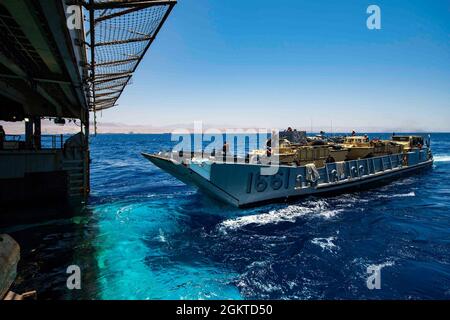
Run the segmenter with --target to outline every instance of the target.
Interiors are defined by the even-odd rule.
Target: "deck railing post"
[[[40,116],[36,116],[33,118],[34,128],[34,145],[37,150],[41,149],[41,120]]]
[[[361,173],[360,175],[360,169],[359,168],[360,164],[360,160],[357,160],[356,163],[356,168],[358,177],[360,177]]]
[[[25,140],[26,146],[29,150],[32,147],[33,143],[33,122],[28,119],[26,119],[25,122]]]

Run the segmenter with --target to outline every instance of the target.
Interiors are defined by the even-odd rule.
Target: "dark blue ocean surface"
[[[242,210],[212,200],[155,167],[141,156],[139,152],[154,152],[171,147],[170,135],[99,135],[92,139],[92,193],[88,207],[72,218],[52,220],[45,223],[25,224],[4,229],[22,243],[22,258],[16,290],[36,289],[42,298],[129,299],[450,299],[450,134],[432,134],[432,145],[436,160],[434,168],[425,172],[400,179],[380,188],[332,197],[309,198],[286,204],[277,204]],[[66,290],[66,267],[72,264],[79,265],[82,271],[82,290]],[[367,267],[381,267],[381,289],[369,290],[367,286]]]

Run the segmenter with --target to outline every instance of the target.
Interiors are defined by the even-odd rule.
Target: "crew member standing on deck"
[[[224,164],[226,162],[226,158],[228,153],[229,153],[229,144],[225,141],[222,148],[223,160]]]
[[[266,153],[268,157],[270,157],[272,153],[272,141],[270,137],[266,142]]]
[[[229,151],[229,144],[226,142],[224,142],[222,149],[223,154],[224,154],[226,155]]]
[[[0,150],[3,150],[4,141],[5,141],[6,134],[3,128],[4,127],[0,125]]]

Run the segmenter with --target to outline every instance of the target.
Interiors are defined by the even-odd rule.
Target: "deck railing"
[[[317,168],[321,177],[318,183],[320,184],[337,182],[345,180],[361,178],[368,176],[409,166],[413,166],[428,160],[428,148],[423,148],[420,150],[415,150],[411,152],[405,153],[388,155],[364,159],[352,160],[339,163],[328,163],[324,168]]]
[[[64,137],[63,133],[58,135],[42,135],[41,138],[41,148],[44,149],[62,149],[64,145]]]
[[[31,140],[31,144],[27,143],[24,135],[12,135],[10,134],[5,136],[5,140],[3,146],[3,150],[27,150],[46,149],[44,150],[53,149],[63,149],[65,141],[70,137],[62,134],[56,135],[41,135],[39,142],[36,141],[34,136]]]

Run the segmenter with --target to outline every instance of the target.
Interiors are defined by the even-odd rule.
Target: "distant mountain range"
[[[194,132],[194,124],[176,124],[163,126],[143,125],[132,125],[120,123],[104,122],[97,123],[97,133],[125,133],[129,134],[170,133],[177,129],[182,129],[190,132]],[[390,128],[373,126],[371,127],[361,127],[356,126],[352,127],[337,127],[333,128],[334,132],[350,132],[354,130],[359,133],[388,132],[425,132],[425,130],[418,128],[410,128],[406,130],[402,128]],[[75,123],[71,122],[62,126],[56,125],[48,120],[42,120],[42,134],[50,134],[73,133],[80,132],[79,121]],[[7,134],[24,134],[24,122],[4,122],[0,121],[0,123],[4,128]],[[222,132],[226,132],[227,128],[231,130],[244,131],[250,129],[255,129],[254,127],[242,128],[236,128],[231,125],[221,125],[216,127],[212,125],[204,124],[203,130],[213,129],[218,129]],[[323,130],[327,131],[328,128],[312,127],[313,131],[316,132]],[[311,128],[295,128],[301,130],[311,131]],[[432,132],[445,132],[445,130],[435,130]],[[93,132],[93,124],[91,124],[91,132]]]

